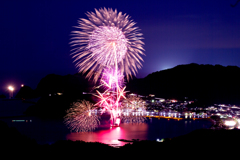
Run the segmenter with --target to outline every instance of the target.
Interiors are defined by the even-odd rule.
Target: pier
[[[191,117],[183,118],[185,117],[168,117],[164,116],[152,115],[151,116],[147,115],[149,116],[145,116],[150,119],[151,118],[158,118],[158,119],[162,118],[170,120],[168,119],[174,119],[180,121],[178,120],[189,119],[194,119],[192,120],[201,119],[207,119],[211,117],[205,117],[201,118]]]

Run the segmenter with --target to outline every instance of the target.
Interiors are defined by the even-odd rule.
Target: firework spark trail
[[[143,59],[141,57],[144,53],[142,38],[142,34],[139,32],[139,28],[134,26],[136,23],[131,20],[129,16],[120,12],[118,14],[116,9],[115,11],[104,8],[99,10],[95,9],[95,12],[88,12],[87,15],[88,19],[81,18],[78,22],[77,30],[72,32],[72,36],[70,44],[74,47],[71,51],[75,62],[80,72],[87,73],[86,77],[89,79],[93,78],[95,84],[103,74],[100,81],[101,85],[96,88],[105,87],[105,91],[101,94],[98,90],[96,95],[100,100],[95,106],[101,107],[110,112],[113,120],[120,116],[121,112],[119,108],[121,105],[121,98],[127,98],[124,96],[126,87],[123,87],[124,73],[128,81],[132,74],[136,75],[137,69],[141,68]],[[68,111],[68,113],[66,117],[67,123],[73,130],[83,131],[88,130],[92,130],[90,126],[91,122],[97,123],[93,115],[87,116],[90,110],[84,109],[81,111],[76,111],[73,109]]]
[[[102,93],[98,92],[100,91],[95,91],[99,94],[98,95],[94,95],[100,99],[100,101],[94,105],[106,108],[106,110],[110,111],[111,115],[111,119],[113,122],[117,119],[116,118],[120,116],[120,109],[119,111],[120,104],[120,100],[126,98],[125,95],[125,90],[126,86],[122,87],[124,83],[123,80],[123,75],[119,72],[116,74],[114,69],[109,69],[104,72],[101,80],[101,84],[100,86],[105,88],[105,91]]]
[[[64,122],[68,127],[71,131],[79,132],[83,132],[92,131],[97,128],[100,123],[99,118],[99,116],[94,114],[93,111],[95,108],[92,103],[84,100],[80,102],[74,102],[72,106],[67,112],[66,116],[64,118]]]
[[[72,50],[72,54],[77,67],[78,67],[80,72],[85,73],[88,71],[87,78],[93,77],[95,82],[97,81],[106,66],[110,66],[118,68],[120,71],[126,75],[128,80],[132,76],[132,72],[136,76],[137,69],[141,68],[141,61],[143,61],[140,55],[144,55],[143,51],[144,51],[143,47],[144,43],[142,41],[142,35],[139,31],[139,27],[134,27],[136,23],[129,19],[129,16],[120,12],[118,14],[116,9],[115,11],[104,8],[99,10],[95,9],[95,13],[93,12],[88,12],[87,15],[88,19],[81,18],[78,22],[79,26],[75,26],[80,30],[72,31],[72,40],[70,43],[73,48]]]
[[[120,31],[117,27],[101,26],[98,29],[94,30],[91,36],[90,37],[89,45],[86,47],[92,52],[91,56],[96,60],[94,61],[98,61],[105,66],[115,66],[115,60],[119,61],[123,60],[125,55],[127,51],[127,42],[125,37],[121,30]],[[101,53],[105,53],[105,57],[104,59],[100,57],[103,54]]]

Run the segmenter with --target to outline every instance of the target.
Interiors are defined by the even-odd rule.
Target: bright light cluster
[[[231,127],[235,126],[236,124],[237,123],[233,120],[226,120],[224,123],[226,126]]]
[[[146,120],[146,116],[144,114],[146,111],[146,107],[145,100],[144,102],[141,98],[134,95],[129,95],[126,99],[122,101],[122,105],[121,110],[122,110],[121,119],[123,123],[144,123]]]
[[[11,91],[13,91],[15,89],[11,86],[10,86],[7,88]]]

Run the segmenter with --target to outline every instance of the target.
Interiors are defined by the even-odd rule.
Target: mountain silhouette
[[[127,84],[127,89],[134,93],[142,95],[146,95],[153,94],[157,97],[165,98],[169,98],[184,99],[187,97],[189,99],[197,99],[204,102],[209,103],[219,103],[236,104],[240,104],[240,87],[238,77],[240,73],[240,68],[236,66],[229,66],[225,67],[220,65],[201,65],[193,63],[185,65],[179,65],[173,68],[156,72],[150,74],[146,77],[141,79],[135,79],[131,81]]]
[[[28,99],[34,98],[37,97],[34,90],[30,87],[25,85],[26,86],[21,87],[19,91],[15,97],[15,98]]]

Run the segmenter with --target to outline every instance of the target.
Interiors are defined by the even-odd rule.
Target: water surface
[[[22,134],[32,139],[34,139],[40,144],[51,144],[59,140],[82,140],[88,142],[99,142],[108,144],[121,146],[126,143],[118,140],[118,139],[133,140],[131,139],[148,140],[155,140],[165,138],[170,138],[186,134],[194,130],[204,128],[208,128],[211,126],[211,122],[207,120],[199,120],[185,119],[181,120],[167,119],[148,118],[146,123],[142,124],[127,124],[121,123],[119,127],[112,128],[110,129],[109,125],[106,125],[106,120],[102,123],[101,123],[100,127],[93,132],[79,133],[71,133],[69,129],[65,125],[62,120],[41,119],[34,117],[17,117],[23,115],[22,113],[32,104],[24,103],[19,100],[14,100],[12,101],[0,101],[0,117],[2,117],[0,120],[5,121],[9,127],[14,127]],[[5,118],[6,116],[17,116],[15,117]]]

